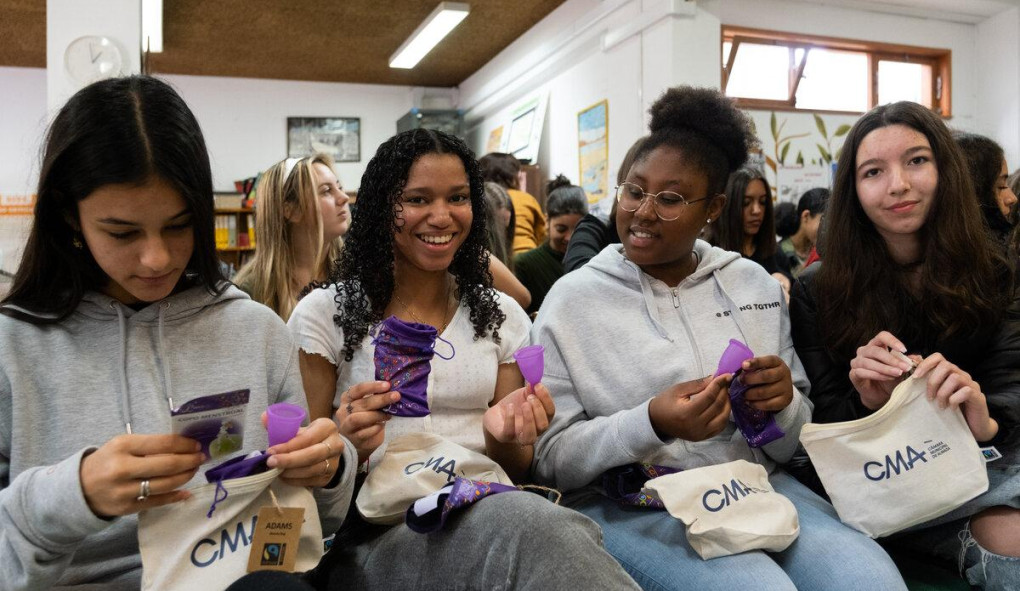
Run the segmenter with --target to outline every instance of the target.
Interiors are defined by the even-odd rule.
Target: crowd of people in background
[[[648,133],[630,147],[606,196],[597,202],[562,174],[543,187],[523,186],[522,164],[510,153],[475,155],[461,138],[423,128],[399,133],[377,147],[352,201],[328,156],[287,159],[268,166],[255,187],[257,250],[233,279],[224,276],[215,256],[211,168],[199,124],[176,91],[156,78],[137,76],[97,82],[79,91],[57,115],[47,137],[32,231],[11,290],[0,308],[0,588],[30,589],[89,584],[138,589],[143,566],[137,539],[139,512],[188,500],[204,458],[195,440],[169,433],[168,410],[196,396],[247,388],[244,453],[265,451],[285,482],[312,490],[324,532],[338,535],[317,569],[303,576],[257,572],[237,580],[232,589],[391,589],[444,587],[450,572],[467,581],[466,588],[565,589],[906,589],[891,553],[909,552],[959,571],[969,584],[991,590],[1020,588],[1020,301],[1016,289],[1018,172],[1011,175],[1002,148],[985,136],[951,131],[937,114],[912,102],[893,103],[870,110],[848,131],[830,187],[811,188],[795,202],[778,204],[765,172],[747,163],[758,147],[749,118],[716,89],[669,88],[651,106]],[[854,420],[876,412],[911,370],[941,409],[960,410],[975,441],[1002,453],[987,466],[989,491],[945,514],[878,542],[842,523],[797,439],[804,424]],[[782,551],[751,550],[702,561],[681,522],[609,495],[608,477],[620,468],[690,470],[738,461],[756,465],[797,510],[800,537]],[[486,497],[439,532],[423,535],[406,526],[362,521],[352,502],[396,438],[419,432],[432,433],[490,460],[514,482],[559,490],[562,501],[518,489]],[[412,394],[379,377],[380,327],[389,321],[431,330],[425,417],[391,412]],[[754,349],[741,368],[748,406],[772,415],[785,437],[751,448],[731,418],[731,373],[710,374],[732,337]],[[310,418],[292,441],[270,446],[263,428],[267,405],[284,401],[303,407]],[[545,347],[542,381],[526,383],[513,354],[529,344]]]

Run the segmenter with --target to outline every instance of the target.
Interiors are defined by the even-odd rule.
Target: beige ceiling
[[[151,55],[150,72],[156,73],[429,86],[457,86],[565,0],[469,0],[470,14],[450,35],[412,70],[389,69],[388,59],[415,28],[439,4],[437,0],[164,0],[164,53]],[[0,0],[0,66],[46,67],[46,0]]]

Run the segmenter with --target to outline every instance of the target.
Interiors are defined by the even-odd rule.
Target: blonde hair
[[[318,267],[313,272],[313,279],[326,277],[331,266],[338,257],[343,244],[342,238],[338,238],[327,244],[323,243],[323,229],[320,204],[317,196],[313,165],[319,162],[334,171],[333,161],[327,154],[318,154],[298,161],[287,176],[287,161],[282,161],[269,168],[260,178],[256,190],[256,204],[255,227],[257,246],[253,258],[241,268],[234,281],[255,300],[271,308],[285,321],[289,319],[304,286],[296,286],[293,271],[295,267],[294,244],[296,229],[289,219],[299,213],[302,220],[309,216],[315,220],[314,250]]]

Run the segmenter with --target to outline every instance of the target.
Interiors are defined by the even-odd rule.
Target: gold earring
[[[83,244],[80,239],[76,236],[72,238],[72,244],[75,248],[79,250],[83,248]]]
[[[709,217],[706,222],[708,224],[710,224],[712,221],[711,217],[710,219]]]

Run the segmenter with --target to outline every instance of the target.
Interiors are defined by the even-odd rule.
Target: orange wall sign
[[[36,200],[36,194],[0,194],[0,216],[25,216],[33,214],[33,210]]]

